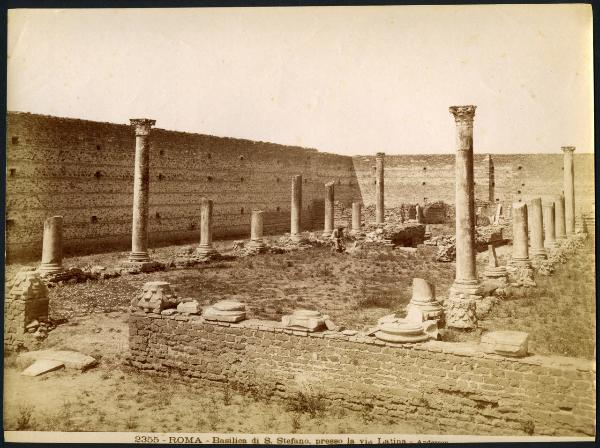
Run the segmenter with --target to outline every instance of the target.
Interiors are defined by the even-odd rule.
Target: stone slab
[[[97,360],[92,357],[79,352],[64,350],[40,350],[36,351],[24,352],[17,357],[17,362],[24,365],[41,360],[57,361],[63,363],[67,369],[84,370],[96,364]]]
[[[482,334],[480,346],[485,353],[496,353],[504,356],[519,357],[527,356],[529,334],[525,332],[513,331],[493,331]]]
[[[65,364],[61,361],[45,359],[39,359],[32,364],[24,370],[21,374],[27,376],[31,376],[33,377],[42,375],[65,367]]]

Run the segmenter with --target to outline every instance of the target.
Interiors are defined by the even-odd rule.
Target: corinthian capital
[[[454,115],[455,121],[457,124],[461,123],[472,124],[474,118],[476,106],[472,105],[468,105],[464,106],[453,106],[449,107],[449,111]]]
[[[130,124],[135,127],[135,132],[136,136],[143,136],[149,134],[152,126],[156,124],[156,120],[142,118],[140,119],[130,119]]]

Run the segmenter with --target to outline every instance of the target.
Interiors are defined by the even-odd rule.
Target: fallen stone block
[[[92,357],[79,352],[64,350],[39,350],[37,351],[25,352],[17,356],[17,362],[22,365],[30,364],[37,361],[42,360],[58,361],[64,364],[67,369],[84,370],[96,364],[97,360]]]
[[[505,356],[514,357],[523,357],[527,355],[528,347],[528,340],[529,336],[527,332],[511,331],[493,331],[482,334],[480,345],[485,353],[493,353]]]
[[[59,361],[46,359],[41,359],[36,361],[22,372],[21,373],[22,375],[35,377],[40,375],[54,371],[65,367],[64,363]]]
[[[199,305],[197,301],[193,300],[194,301],[188,301],[179,303],[177,307],[177,311],[182,313],[193,314],[199,314],[201,310]]]

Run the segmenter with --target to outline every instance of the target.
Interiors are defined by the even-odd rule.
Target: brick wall
[[[264,229],[267,234],[289,232],[291,176],[303,174],[303,225],[305,229],[322,229],[324,182],[335,181],[335,199],[348,208],[352,201],[362,201],[364,206],[375,205],[375,156],[350,157],[319,152],[315,150],[246,140],[154,129],[151,135],[150,200],[149,246],[199,241],[199,217],[200,197],[205,196],[214,200],[214,238],[249,236],[251,209],[260,207],[264,212]],[[6,220],[7,256],[40,257],[44,219],[54,215],[64,215],[64,253],[69,254],[111,249],[128,249],[130,245],[135,137],[131,126],[22,113],[8,112],[7,117],[7,171]],[[507,205],[530,194],[556,194],[562,191],[562,154],[558,147],[555,155],[496,155],[474,154],[475,197],[480,201],[499,200]],[[454,203],[454,154],[442,155],[386,155],[385,160],[385,198],[387,207],[438,201]],[[594,199],[593,156],[575,153],[577,208],[591,209]]]
[[[129,322],[130,363],[139,369],[181,380],[222,387],[227,384],[248,389],[257,388],[278,398],[291,400],[309,384],[314,393],[321,393],[329,404],[359,411],[369,404],[374,414],[414,422],[420,427],[456,434],[525,435],[593,435],[595,431],[595,366],[593,362],[568,358],[535,356],[513,359],[480,353],[476,345],[431,341],[424,344],[397,346],[364,336],[345,336],[336,332],[316,333],[293,332],[279,328],[276,322],[250,320],[235,324],[211,324],[196,316],[164,316],[132,312]]]
[[[334,179],[336,199],[349,204],[359,196],[351,158],[309,149],[260,142],[154,129],[151,136],[149,245],[199,240],[199,213],[201,196],[214,199],[214,238],[249,236],[251,210],[258,207],[264,211],[264,229],[267,234],[289,232],[291,178],[297,174],[303,174],[303,225],[305,229],[322,228],[324,183]],[[7,255],[27,253],[40,256],[44,218],[54,215],[63,215],[65,253],[109,247],[127,249],[130,244],[132,207],[135,136],[131,126],[9,112],[7,118]]]

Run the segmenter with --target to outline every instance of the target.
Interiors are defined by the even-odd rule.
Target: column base
[[[482,299],[482,288],[481,283],[477,280],[455,280],[449,291],[449,299],[457,299],[462,298],[463,300],[467,299],[476,300]]]
[[[530,256],[533,258],[539,259],[540,260],[544,260],[548,258],[546,250],[542,248],[538,248],[540,249],[532,249],[530,252]]]
[[[246,249],[251,252],[255,253],[259,253],[263,252],[268,248],[262,239],[258,239],[256,240],[250,240],[245,246]]]
[[[476,305],[476,301],[472,299],[458,298],[449,298],[444,302],[444,306],[446,326],[451,328],[468,329],[472,329],[477,327]]]
[[[150,258],[147,252],[143,251],[138,252],[134,252],[132,251],[129,256],[128,260],[131,262],[149,262]]]
[[[43,263],[38,267],[37,272],[42,276],[58,273],[64,271],[64,269],[61,264],[53,263]]]
[[[304,240],[304,239],[301,233],[291,233],[290,236],[290,240],[294,242],[300,242]]]
[[[553,249],[557,247],[557,244],[555,240],[551,240],[553,241],[545,241],[544,245],[546,249]]]
[[[196,251],[195,251],[198,256],[204,258],[218,256],[219,254],[214,248],[212,245],[202,245],[197,247]]]

